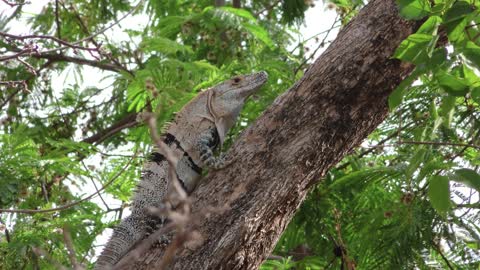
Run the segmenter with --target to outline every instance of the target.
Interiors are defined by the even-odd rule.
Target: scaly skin
[[[169,146],[179,161],[176,170],[178,178],[186,192],[190,194],[197,185],[202,173],[202,168],[212,168],[217,169],[223,167],[223,158],[214,156],[213,152],[222,144],[227,133],[234,124],[247,98],[258,90],[266,81],[268,76],[264,71],[248,75],[237,76],[203,92],[182,108],[162,137],[163,141]],[[136,243],[155,231],[164,224],[165,219],[153,216],[148,213],[148,209],[152,207],[157,208],[162,206],[162,202],[169,192],[169,182],[168,175],[169,165],[165,158],[160,153],[153,153],[151,159],[145,163],[141,179],[133,198],[131,215],[123,220],[114,230],[113,234],[97,261],[95,269],[111,269],[132,247]]]

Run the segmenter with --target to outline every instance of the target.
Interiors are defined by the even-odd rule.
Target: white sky
[[[322,1],[315,1],[315,7],[307,10],[305,17],[305,23],[300,30],[301,35],[295,35],[300,42],[329,29],[336,18],[336,12],[329,10],[325,10]],[[41,12],[42,8],[49,2],[54,3],[54,0],[30,0],[31,4],[25,5],[23,9],[21,20],[14,20],[8,24],[9,29],[9,33],[17,35],[32,34],[27,24],[27,19]],[[122,31],[126,28],[131,29],[142,29],[147,22],[147,18],[138,15],[126,17],[119,25],[107,31],[105,35],[117,42],[124,40],[128,41],[128,35]],[[112,84],[113,80],[104,77],[110,72],[103,72],[98,69],[84,65],[83,70],[83,75],[84,81],[80,83],[81,89],[91,86],[101,88],[107,87]],[[52,87],[56,93],[61,93],[65,87],[76,83],[71,67],[52,78]],[[86,185],[76,191],[81,197],[94,193],[96,188],[88,180]],[[120,201],[113,199],[110,195],[102,194],[103,197],[112,209],[120,206]],[[13,12],[13,9],[0,0],[0,15],[7,16]],[[95,244],[100,245],[106,242],[112,230],[106,230],[103,234],[98,237]],[[307,44],[310,48],[308,55],[313,52],[318,45],[313,38]],[[85,161],[87,165],[94,165],[98,166],[100,158],[96,157]],[[100,198],[98,196],[90,200],[105,209]],[[336,36],[338,29],[333,29],[330,34],[327,41],[332,40]],[[125,151],[120,150],[115,154],[129,154],[128,149],[122,149]],[[113,217],[113,213],[104,219],[110,221]],[[317,56],[327,48],[318,49]],[[129,215],[128,208],[123,214],[124,217]],[[96,253],[98,254],[102,247],[98,247]],[[321,40],[325,35],[318,35]],[[292,48],[296,46],[298,44],[293,44]],[[104,100],[98,100],[99,103]]]

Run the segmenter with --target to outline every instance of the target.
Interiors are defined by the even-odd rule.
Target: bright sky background
[[[297,34],[292,34],[299,41],[305,40],[330,29],[336,18],[336,13],[331,10],[326,10],[322,1],[314,1],[316,7],[308,9],[305,15],[305,23],[300,30],[301,35]],[[32,34],[27,24],[27,19],[41,12],[42,8],[49,2],[55,2],[52,0],[30,0],[30,4],[24,6],[21,20],[15,20],[8,24],[9,27],[8,32],[15,35]],[[124,40],[129,40],[128,35],[123,32],[126,28],[131,29],[142,29],[147,22],[147,18],[138,15],[127,17],[118,25],[107,31],[105,35],[117,42]],[[113,73],[101,71],[93,67],[83,66],[83,75],[84,81],[80,83],[81,89],[91,86],[99,88],[104,88],[112,85],[113,79],[109,78],[105,79],[105,76]],[[60,74],[56,74],[51,78],[53,90],[57,93],[61,93],[65,87],[76,83],[72,70],[72,65]],[[83,197],[95,192],[95,187],[88,181],[81,189],[75,190],[79,196]],[[15,10],[0,0],[0,15],[7,16]],[[105,194],[101,194],[111,208],[116,208],[120,206],[120,202]],[[96,245],[100,245],[106,242],[112,230],[107,230],[97,238]],[[312,39],[306,44],[309,48],[309,54],[313,52],[317,47],[319,43]],[[93,165],[98,166],[100,160],[98,156],[85,161],[86,165]],[[327,42],[333,40],[338,32],[338,28],[333,29],[326,40]],[[91,201],[104,208],[104,206],[100,198],[96,195]],[[129,149],[120,149],[118,154],[130,154]],[[318,50],[315,58],[327,48],[325,47]],[[123,214],[124,217],[130,215],[127,208]],[[105,220],[113,218],[113,212]],[[322,40],[324,35],[317,36]],[[292,44],[293,49],[297,44]],[[107,94],[103,98],[108,98]],[[99,103],[104,100],[98,100]]]

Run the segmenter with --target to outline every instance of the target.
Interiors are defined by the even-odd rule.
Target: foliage
[[[0,208],[46,210],[71,204],[61,211],[0,214],[0,269],[51,269],[57,264],[73,266],[67,250],[73,248],[78,262],[89,266],[94,262],[98,235],[121,219],[139,174],[144,157],[148,155],[151,143],[147,128],[137,121],[142,112],[155,111],[160,126],[201,90],[236,74],[265,70],[269,73],[269,83],[244,109],[241,119],[228,138],[228,143],[281,93],[298,80],[307,56],[302,44],[291,50],[306,10],[314,3],[310,1],[242,1],[242,8],[210,6],[213,1],[174,1],[76,0],[49,2],[37,12],[30,12],[28,4],[15,5],[12,1],[0,2],[11,10],[0,18],[0,108]],[[422,26],[399,46],[393,57],[417,65],[413,73],[402,82],[389,99],[392,114],[353,154],[347,157],[315,187],[280,239],[270,259],[262,265],[262,269],[342,269],[356,265],[357,269],[429,269],[434,268],[479,269],[479,244],[480,134],[479,106],[480,102],[480,2],[473,0],[397,0],[400,12],[407,19],[418,20]],[[359,0],[331,0],[324,3],[339,14],[343,25],[349,22],[366,2]],[[78,202],[102,186],[101,199]],[[27,38],[16,35],[21,31],[10,25],[20,25],[35,36]],[[102,81],[91,81],[92,73],[99,73]],[[117,200],[117,207],[101,202]],[[72,239],[72,248],[64,238],[69,235]],[[62,76],[69,78],[62,83]]]

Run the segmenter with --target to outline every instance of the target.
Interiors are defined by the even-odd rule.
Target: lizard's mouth
[[[267,81],[268,77],[268,73],[265,71],[262,71],[255,73],[251,75],[248,75],[254,77],[254,80],[257,84],[262,85]]]
[[[246,99],[253,94],[258,91],[261,86],[266,82],[268,78],[268,74],[264,71],[260,71],[260,72],[255,73],[245,76],[247,77],[243,80],[247,82],[247,84],[236,90],[240,93],[240,95]]]

